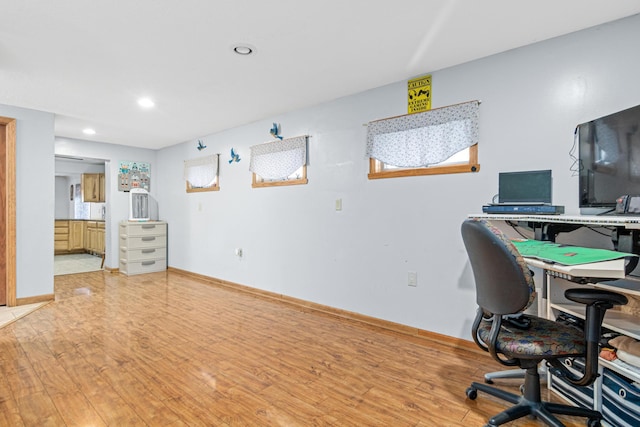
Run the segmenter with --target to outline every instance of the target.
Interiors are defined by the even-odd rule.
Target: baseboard
[[[486,354],[471,341],[457,338],[377,318],[308,301],[243,285],[172,267],[168,267],[168,271],[202,281],[207,283],[250,294],[258,297],[277,301],[293,305],[298,307],[323,313],[337,317],[405,335],[453,347],[457,349],[469,351],[482,354]]]
[[[16,301],[16,306],[26,305],[31,304],[37,303],[54,301],[56,295],[52,294],[44,294],[46,295],[31,296],[33,297],[17,298]]]

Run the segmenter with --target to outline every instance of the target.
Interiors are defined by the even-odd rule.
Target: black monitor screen
[[[632,108],[625,110],[578,125],[576,129],[578,139],[579,159],[579,199],[580,207],[615,207],[616,199],[625,194],[640,195],[640,105]]]
[[[504,172],[499,174],[498,194],[500,203],[537,203],[550,204],[552,199],[552,180],[551,170],[542,170],[538,171]]]

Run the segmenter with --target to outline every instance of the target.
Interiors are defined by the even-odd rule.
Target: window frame
[[[307,170],[309,151],[309,135],[298,136],[276,140],[261,144],[251,147],[250,162],[250,169],[252,176],[252,188],[279,187],[283,186],[304,185],[308,184]],[[305,156],[303,160],[303,164],[291,174],[284,178],[275,179],[263,178],[253,170],[255,152],[253,152],[255,147],[258,151],[266,145],[275,144],[276,147],[281,142],[293,144],[299,138],[304,138],[304,152]],[[258,156],[284,152],[291,150],[284,150],[278,149],[272,152],[257,154]]]
[[[213,154],[216,158],[216,171],[215,177],[213,182],[210,186],[204,187],[195,187],[190,183],[188,179],[185,179],[186,187],[186,193],[193,193],[206,192],[219,191],[220,189],[219,183],[220,163],[220,154]],[[194,158],[189,160],[195,160]]]
[[[301,167],[301,177],[294,179],[289,179],[287,178],[279,180],[263,180],[260,176],[253,172],[252,173],[252,188],[256,188],[273,187],[283,186],[304,185],[308,183],[307,174],[307,166],[306,164]]]
[[[186,192],[189,193],[206,192],[215,191],[219,191],[220,189],[219,182],[219,175],[216,175],[214,182],[211,186],[207,187],[193,187],[190,182],[186,179]]]
[[[402,177],[444,174],[465,173],[478,172],[480,169],[480,165],[478,162],[478,145],[477,143],[469,147],[469,158],[468,162],[451,164],[452,165],[436,165],[424,167],[412,168],[401,168],[390,170],[385,170],[385,164],[381,161],[374,158],[369,158],[369,170],[368,179],[378,179]]]

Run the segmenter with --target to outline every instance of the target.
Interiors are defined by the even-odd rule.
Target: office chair
[[[476,299],[479,307],[472,328],[473,339],[479,347],[490,353],[495,360],[506,366],[516,366],[526,371],[522,396],[483,383],[473,382],[466,392],[468,399],[476,400],[478,390],[497,397],[515,405],[489,419],[487,427],[497,426],[525,416],[533,416],[553,427],[565,426],[553,414],[588,417],[587,426],[598,427],[602,418],[601,413],[595,410],[541,401],[540,384],[538,365],[544,360],[555,373],[576,386],[590,385],[598,375],[598,342],[600,338],[602,321],[606,310],[616,305],[627,304],[627,298],[617,293],[590,288],[568,289],[565,293],[566,299],[586,305],[586,318],[584,331],[572,326],[528,314],[529,326],[511,325],[503,316],[523,312],[536,296],[533,279],[524,259],[506,236],[489,222],[481,219],[470,219],[463,223],[461,229],[463,239],[473,272],[476,288]],[[581,377],[567,370],[559,359],[568,357],[585,357],[585,372]]]

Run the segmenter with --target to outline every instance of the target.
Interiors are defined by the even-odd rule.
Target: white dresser
[[[121,221],[119,227],[119,271],[127,275],[131,275],[163,271],[167,269],[167,249],[166,245],[167,239],[167,223],[162,221],[153,221],[139,222]]]

